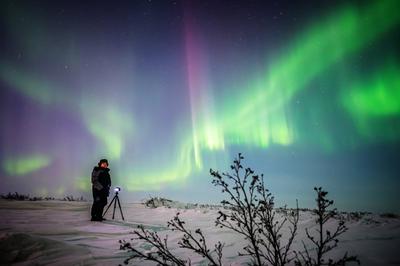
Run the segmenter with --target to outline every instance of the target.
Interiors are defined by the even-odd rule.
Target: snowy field
[[[245,242],[241,237],[225,229],[218,229],[213,225],[218,211],[214,208],[171,208],[161,207],[153,209],[138,203],[122,204],[126,222],[122,222],[117,212],[115,221],[111,220],[111,209],[107,215],[107,222],[89,222],[90,202],[40,201],[16,201],[0,200],[0,265],[114,265],[123,264],[124,259],[128,257],[129,253],[119,249],[119,240],[124,239],[128,240],[134,236],[130,233],[139,224],[144,224],[146,228],[158,231],[161,236],[168,234],[170,245],[174,252],[185,258],[191,258],[193,265],[204,265],[202,258],[193,256],[190,252],[177,248],[176,242],[181,238],[179,234],[167,230],[166,223],[179,211],[188,228],[192,229],[201,228],[207,238],[209,246],[213,247],[217,241],[225,242],[224,255],[224,265],[243,265],[250,260],[245,257],[238,257],[237,252],[241,250]],[[349,219],[346,223],[349,229],[340,239],[339,248],[331,252],[333,257],[343,255],[346,250],[351,255],[358,255],[362,265],[400,265],[400,219],[383,217],[374,214],[364,216],[360,219]],[[304,228],[314,227],[314,218],[310,212],[301,212],[299,224],[299,233],[294,244],[295,249],[300,247],[301,239],[304,239]],[[131,265],[155,265],[149,262],[131,261]],[[137,242],[133,244],[143,249],[151,249],[147,245]],[[328,226],[333,228],[336,221],[332,221]]]

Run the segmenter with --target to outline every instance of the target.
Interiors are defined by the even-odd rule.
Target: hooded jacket
[[[108,168],[104,168],[96,166],[95,166],[92,171],[91,180],[93,188],[99,191],[103,191],[108,193],[111,186],[111,180],[109,172],[111,170]]]

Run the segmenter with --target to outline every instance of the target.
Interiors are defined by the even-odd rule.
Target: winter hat
[[[107,159],[101,159],[98,164],[99,168],[102,163],[107,163],[108,166],[109,164]]]

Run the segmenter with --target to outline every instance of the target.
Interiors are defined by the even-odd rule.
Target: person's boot
[[[102,221],[104,220],[100,217],[94,216],[91,218],[91,221]]]

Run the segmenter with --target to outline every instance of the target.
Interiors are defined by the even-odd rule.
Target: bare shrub
[[[311,250],[307,249],[305,242],[303,242],[304,251],[292,251],[292,245],[297,234],[299,217],[299,208],[296,201],[296,209],[275,208],[274,198],[265,186],[263,175],[258,175],[250,168],[244,168],[242,164],[243,157],[240,153],[230,167],[232,173],[220,173],[211,169],[212,184],[221,188],[221,192],[229,196],[221,202],[223,209],[218,211],[218,216],[215,221],[215,226],[229,229],[242,236],[248,242],[238,254],[240,256],[249,256],[251,265],[270,265],[279,266],[294,263],[299,266],[330,265],[344,265],[348,262],[359,262],[355,256],[348,256],[347,253],[340,259],[336,261],[323,259],[327,253],[337,247],[338,237],[347,230],[342,219],[333,233],[323,229],[327,221],[335,217],[337,213],[336,209],[331,210],[327,209],[334,203],[326,198],[327,193],[320,188],[315,188],[317,195],[317,209],[312,211],[317,217],[316,221],[318,235],[314,236],[306,229],[306,237],[316,247]],[[130,256],[123,262],[127,264],[134,259],[141,259],[155,262],[159,265],[191,265],[191,260],[187,258],[182,258],[172,253],[168,245],[168,237],[162,238],[158,234],[140,225],[133,233],[135,237],[130,241],[139,240],[152,247],[154,251],[144,251],[136,247],[129,241],[121,240],[120,248],[131,252]],[[193,231],[187,229],[184,221],[182,221],[178,213],[167,224],[170,230],[184,234],[178,243],[179,248],[187,249],[196,254],[200,255],[208,261],[208,265],[218,266],[222,265],[224,243],[218,242],[211,251],[207,244],[207,240],[200,228]],[[289,233],[284,236],[283,227],[289,228]]]

